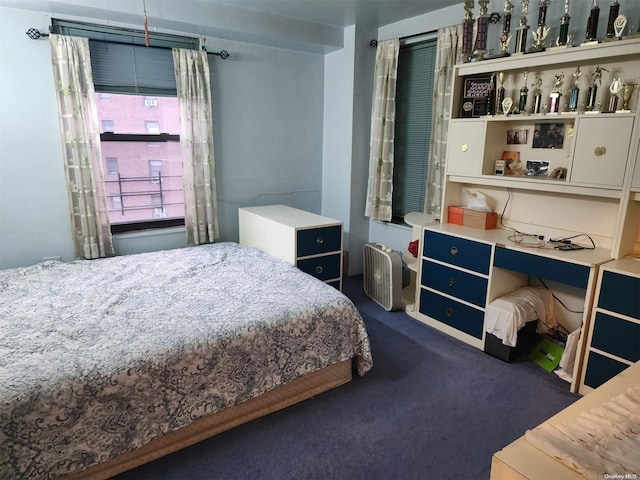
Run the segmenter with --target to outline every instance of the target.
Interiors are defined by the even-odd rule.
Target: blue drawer
[[[630,366],[609,358],[592,351],[589,354],[586,374],[584,383],[593,388],[597,388]]]
[[[297,261],[297,267],[301,270],[321,280],[326,280],[338,278],[340,277],[340,263],[341,255],[339,254],[316,257]]]
[[[484,320],[484,312],[421,288],[419,312],[461,331],[482,340]]]
[[[340,225],[326,227],[298,230],[296,241],[297,249],[296,256],[301,257],[319,254],[341,250],[342,228]]]
[[[525,273],[529,275],[562,283],[584,289],[586,289],[588,283],[590,268],[586,266],[526,253],[518,251],[507,249],[503,247],[497,247],[494,260],[494,266],[518,272]]]
[[[640,324],[635,323],[605,314],[597,311],[594,327],[591,345],[595,348],[625,359],[634,362],[640,360]]]
[[[489,274],[491,250],[491,245],[464,239],[458,237],[426,230],[424,231],[423,253],[424,256],[439,260],[454,265],[484,274]]]
[[[638,319],[640,319],[640,278],[632,277],[604,270],[603,274],[598,305],[601,308],[625,315]]]
[[[468,273],[425,260],[423,260],[422,266],[421,285],[427,286],[444,293],[451,295],[479,306],[484,307],[486,301],[487,283],[487,279]]]

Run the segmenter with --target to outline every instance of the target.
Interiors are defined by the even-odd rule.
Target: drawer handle
[[[597,146],[594,151],[595,156],[599,157],[605,155],[606,153],[606,147],[604,146]]]
[[[452,247],[450,251],[452,255],[456,255],[458,252],[458,248],[454,246],[455,247]]]
[[[317,237],[316,242],[317,245],[320,246],[324,244],[324,240],[323,237]]]
[[[467,144],[463,144],[462,146],[461,144],[461,151],[463,152],[467,152],[468,150],[468,146]]]
[[[457,283],[456,282],[454,278],[450,278],[448,282],[449,286],[453,286]]]
[[[323,271],[323,267],[321,266],[317,266],[315,270],[317,272],[315,273],[321,274]]]
[[[447,308],[445,313],[447,314],[445,315],[449,317],[453,315],[453,309],[451,308]]]

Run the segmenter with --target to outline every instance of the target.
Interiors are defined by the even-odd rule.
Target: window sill
[[[186,233],[185,226],[176,226],[174,227],[147,229],[127,232],[121,233],[112,234],[112,237],[116,239],[125,239],[146,237],[162,235],[182,233]]]

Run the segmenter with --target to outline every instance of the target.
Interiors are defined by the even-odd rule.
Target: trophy
[[[513,100],[509,97],[507,97],[502,101],[502,105],[501,105],[503,112],[504,115],[508,115],[513,104]]]
[[[586,35],[586,41],[582,44],[594,43],[598,43],[597,36],[597,32],[599,15],[600,9],[598,4],[599,0],[594,0],[591,8],[589,17],[587,22]]]
[[[522,13],[517,30],[516,45],[514,53],[525,53],[526,49],[527,36],[529,28],[530,28],[527,23],[528,8],[529,0],[521,0],[522,6]]]
[[[613,24],[614,32],[617,39],[617,40],[621,40],[625,28],[627,24],[627,17],[624,15],[619,15],[615,20]]]
[[[549,33],[550,29],[545,26],[546,22],[546,16],[549,0],[540,0],[539,3],[538,24],[537,22],[538,28],[534,31],[532,31],[532,35],[535,43],[526,53],[532,53],[541,52],[545,50],[543,45],[545,40]]]
[[[617,111],[623,113],[630,113],[629,103],[634,93],[635,89],[637,85],[632,83],[629,84],[624,84],[622,87],[622,92],[623,102],[622,109]]]
[[[569,13],[569,6],[570,0],[565,0],[564,10],[564,14],[561,18],[560,29],[559,35],[556,41],[556,46],[564,46],[568,44],[568,35],[570,18]]]
[[[568,106],[570,112],[576,112],[578,108],[579,92],[580,92],[579,87],[579,80],[582,75],[579,65],[576,70],[572,75],[573,79],[573,86],[570,91],[569,108]]]
[[[588,89],[587,100],[587,104],[584,110],[591,113],[599,113],[595,108],[596,103],[597,87],[596,82],[601,84],[602,72],[607,70],[597,65],[594,70],[590,76],[590,84]]]
[[[614,112],[617,110],[618,100],[618,94],[622,88],[622,82],[620,77],[616,78],[614,77],[611,84],[609,88],[611,95],[609,102],[608,112]]]
[[[504,112],[503,107],[503,101],[505,97],[505,89],[503,85],[505,73],[502,71],[497,74],[499,86],[496,93],[496,103],[495,114],[505,114],[509,112]]]
[[[532,107],[531,109],[533,114],[541,114],[542,85],[542,79],[539,74],[536,74],[536,81],[531,85],[534,89],[534,97]]]
[[[520,91],[519,103],[518,108],[519,113],[523,113],[525,111],[527,102],[528,92],[527,81],[529,72],[526,68],[523,73],[524,79],[524,84]]]
[[[619,14],[620,5],[618,0],[614,0],[609,9],[609,14],[607,26],[606,38],[613,39],[616,34],[614,24]]]
[[[487,50],[487,41],[489,17],[488,12],[488,6],[489,0],[479,0],[480,9],[480,13],[477,19],[476,37],[473,54],[473,60],[483,60]]]
[[[461,50],[461,59],[465,64],[471,60],[473,49],[473,37],[474,25],[473,16],[474,0],[464,0],[465,18],[463,24],[463,36]]]
[[[511,27],[511,21],[513,5],[509,0],[505,0],[504,13],[503,30],[500,38],[501,52],[495,55],[494,54],[494,58],[500,58],[510,56],[508,52],[509,46],[512,36],[510,33]]]
[[[562,95],[560,90],[562,86],[563,82],[564,75],[565,74],[561,73],[554,76],[554,84],[551,91],[550,96],[550,106],[549,113],[559,113],[560,109],[560,102]]]

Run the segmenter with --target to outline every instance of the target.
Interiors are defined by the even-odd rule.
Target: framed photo
[[[491,74],[485,74],[481,75],[471,75],[464,78],[462,89],[460,105],[460,118],[472,118],[490,114],[495,90],[495,75]]]
[[[507,131],[507,145],[523,144],[527,144],[528,135],[528,131],[525,129],[515,129]]]
[[[541,176],[545,177],[548,176],[549,170],[549,162],[545,161],[526,161],[526,176]]]
[[[534,128],[532,144],[532,148],[543,148],[552,149],[563,148],[564,144],[565,126],[563,123],[542,123],[540,124],[535,124]]]

